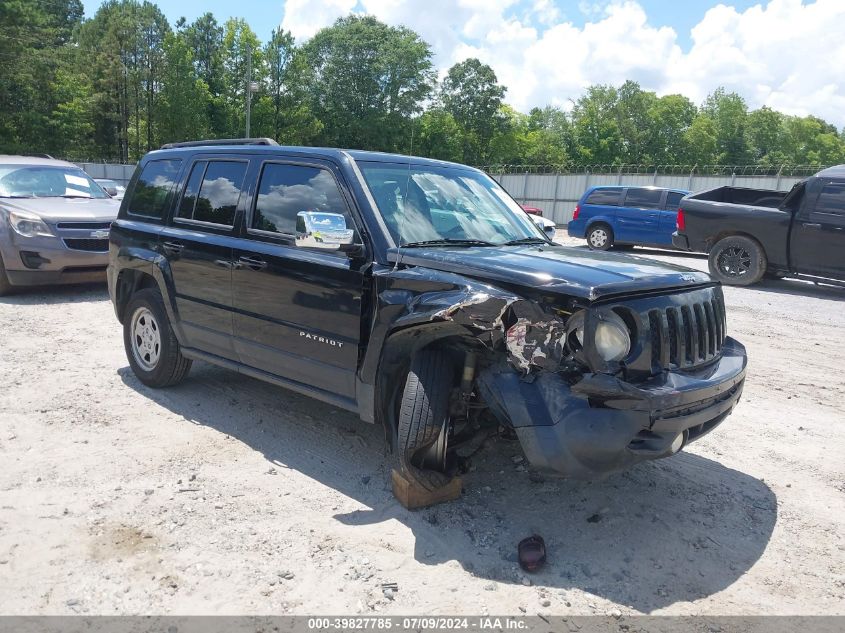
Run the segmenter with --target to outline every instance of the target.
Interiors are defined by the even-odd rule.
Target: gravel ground
[[[792,281],[768,281],[752,289],[726,288],[729,332],[747,346],[750,359],[746,393],[733,415],[718,429],[673,458],[645,464],[601,482],[583,483],[537,478],[524,468],[518,443],[491,439],[475,457],[462,500],[418,512],[405,511],[392,497],[388,484],[390,462],[378,431],[348,413],[225,370],[197,362],[184,384],[161,392],[148,389],[133,377],[122,350],[121,332],[103,287],[42,289],[0,299],[0,385],[0,614],[269,614],[276,613],[515,614],[845,614],[845,291]],[[543,571],[526,577],[516,566],[516,542],[533,532],[545,537],[550,558]],[[704,258],[637,249],[636,253],[707,269]]]

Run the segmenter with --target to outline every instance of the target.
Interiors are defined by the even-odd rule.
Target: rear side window
[[[825,223],[845,226],[845,182],[828,182],[822,189],[817,200],[815,208],[811,215],[813,220]]]
[[[612,189],[596,189],[590,194],[584,204],[602,205],[619,206],[622,191],[621,188],[614,188]]]
[[[631,188],[627,190],[624,206],[629,207],[649,209],[659,209],[663,193],[663,190],[657,189]]]
[[[675,192],[669,191],[667,194],[667,198],[664,207],[666,210],[670,210],[677,211],[680,205],[680,201],[681,201],[685,194],[679,192]]]
[[[148,162],[144,167],[136,183],[127,207],[130,214],[159,219],[164,217],[171,195],[175,188],[179,171],[181,166],[181,159],[157,160]]]
[[[326,169],[311,166],[269,163],[263,168],[259,183],[257,198],[251,224],[251,229],[289,235],[293,235],[297,229],[297,216],[299,212],[312,211],[344,215],[347,227],[352,228],[352,224],[348,209],[333,175]]]
[[[179,218],[232,227],[248,164],[241,161],[220,161],[199,161],[194,164],[183,194],[177,215]]]

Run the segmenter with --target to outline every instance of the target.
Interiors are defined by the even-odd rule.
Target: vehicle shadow
[[[770,293],[817,298],[825,300],[840,301],[845,301],[845,287],[822,284],[817,284],[808,281],[792,279],[765,278],[749,289]]]
[[[56,285],[46,286],[16,287],[11,294],[0,297],[0,304],[17,305],[50,305],[66,303],[82,303],[108,300],[108,292],[105,282],[99,282],[74,285]]]
[[[361,530],[361,539],[366,539],[372,525],[395,519],[411,529],[415,540],[414,558],[421,564],[435,565],[454,560],[476,577],[517,585],[529,577],[533,584],[560,590],[578,589],[648,613],[674,603],[694,601],[714,594],[733,584],[760,558],[770,540],[777,516],[776,496],[762,481],[687,451],[667,460],[645,464],[601,482],[573,482],[542,478],[521,469],[519,444],[492,436],[472,459],[472,470],[463,477],[464,493],[460,500],[418,511],[407,511],[394,499],[388,483],[392,459],[386,450],[380,428],[360,422],[354,415],[248,377],[197,362],[187,380],[177,387],[153,391],[139,382],[127,366],[118,371],[125,384],[174,413],[182,421],[212,428],[260,452],[279,468],[291,468],[359,502],[369,509],[333,515],[338,522]],[[543,569],[527,577],[517,566],[517,542],[533,533],[545,537],[549,560]],[[299,512],[302,500],[290,495],[272,501]]]

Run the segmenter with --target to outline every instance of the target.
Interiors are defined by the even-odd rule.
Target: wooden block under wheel
[[[432,491],[427,490],[410,480],[400,471],[392,469],[392,487],[394,496],[406,509],[416,509],[454,500],[461,496],[462,488],[462,481],[457,476],[444,486]]]

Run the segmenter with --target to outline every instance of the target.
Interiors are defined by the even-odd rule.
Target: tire
[[[591,250],[601,250],[606,251],[613,247],[613,242],[614,238],[612,229],[608,224],[599,223],[591,226],[586,236],[587,244]]]
[[[725,285],[749,286],[758,282],[766,272],[767,260],[765,253],[761,245],[753,239],[743,236],[730,236],[722,239],[711,248],[708,260],[710,275]]]
[[[156,289],[148,288],[135,293],[128,302],[124,315],[124,344],[127,357],[131,368],[140,381],[146,385],[155,388],[172,386],[182,381],[190,369],[192,361],[182,356],[179,344],[170,325],[161,295]]]
[[[446,474],[445,460],[439,460],[431,454],[441,454],[445,458],[449,429],[449,405],[450,393],[455,381],[454,367],[445,354],[438,351],[420,351],[413,357],[399,408],[397,443],[399,464],[403,473],[423,488],[430,491],[446,485],[452,478]]]
[[[12,292],[13,288],[7,277],[4,265],[2,260],[2,256],[0,256],[0,296],[4,296],[9,294]]]

